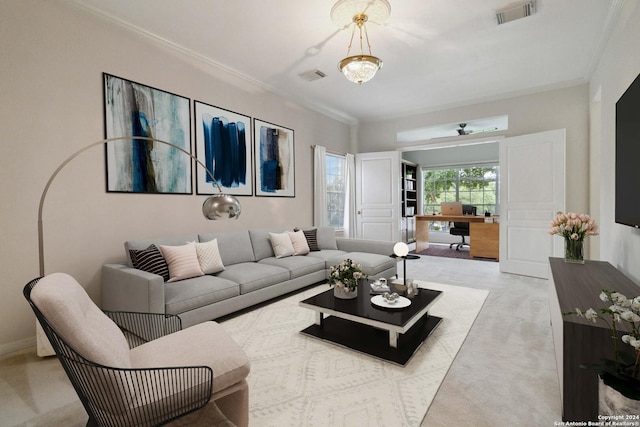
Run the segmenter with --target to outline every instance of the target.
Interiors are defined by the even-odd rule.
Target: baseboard
[[[9,354],[33,348],[35,353],[36,339],[35,335],[30,337],[20,340],[4,344],[0,344],[0,357],[3,357]]]

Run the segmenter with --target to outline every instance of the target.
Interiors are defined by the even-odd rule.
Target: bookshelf
[[[403,161],[401,171],[401,212],[402,222],[401,227],[402,237],[405,242],[410,243],[415,241],[415,217],[418,213],[418,165],[407,161]]]

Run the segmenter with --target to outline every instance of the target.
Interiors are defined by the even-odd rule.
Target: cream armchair
[[[248,426],[248,387],[246,379],[250,369],[249,362],[244,352],[217,322],[206,322],[181,330],[179,317],[174,316],[134,313],[104,313],[96,306],[75,279],[65,273],[55,273],[32,281],[25,286],[24,294],[36,315],[89,416],[87,426],[224,425]]]

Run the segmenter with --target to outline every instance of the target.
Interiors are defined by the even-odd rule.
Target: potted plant
[[[600,376],[599,397],[599,413],[609,415],[631,413],[636,414],[640,413],[640,295],[630,299],[618,292],[606,290],[602,290],[599,298],[609,306],[600,308],[599,313],[591,307],[584,312],[578,308],[574,312],[564,313],[565,315],[574,314],[596,323],[599,319],[606,323],[610,328],[614,355],[613,359],[602,359],[596,363],[579,365],[580,367],[593,370]],[[627,324],[630,331],[621,337],[621,341],[629,346],[621,346],[618,337],[618,324],[623,322]]]
[[[329,285],[334,287],[334,296],[341,299],[351,299],[357,297],[357,289],[359,280],[365,277],[362,271],[362,266],[350,259],[346,259],[339,264],[331,267],[330,272]]]
[[[583,244],[586,237],[592,235],[598,235],[598,227],[596,222],[586,214],[577,214],[572,212],[564,213],[558,211],[556,217],[551,221],[550,226],[549,234],[554,235],[556,234],[564,237],[565,250],[564,251],[564,258],[566,262],[584,263],[584,251]]]

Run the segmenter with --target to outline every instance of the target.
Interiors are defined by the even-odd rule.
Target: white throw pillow
[[[213,274],[224,270],[225,269],[219,250],[216,238],[210,241],[201,243],[195,242],[198,261],[201,269],[204,274]]]
[[[294,255],[304,255],[309,253],[310,249],[306,238],[304,233],[300,230],[298,231],[287,231],[288,234],[293,246],[294,250]]]
[[[204,275],[198,261],[195,242],[193,242],[180,246],[172,246],[158,245],[168,265],[170,278],[167,282],[173,282],[181,280]]]
[[[281,233],[273,233],[269,232],[270,241],[276,258],[281,258],[291,256],[294,254],[294,248],[288,233],[287,232]]]

